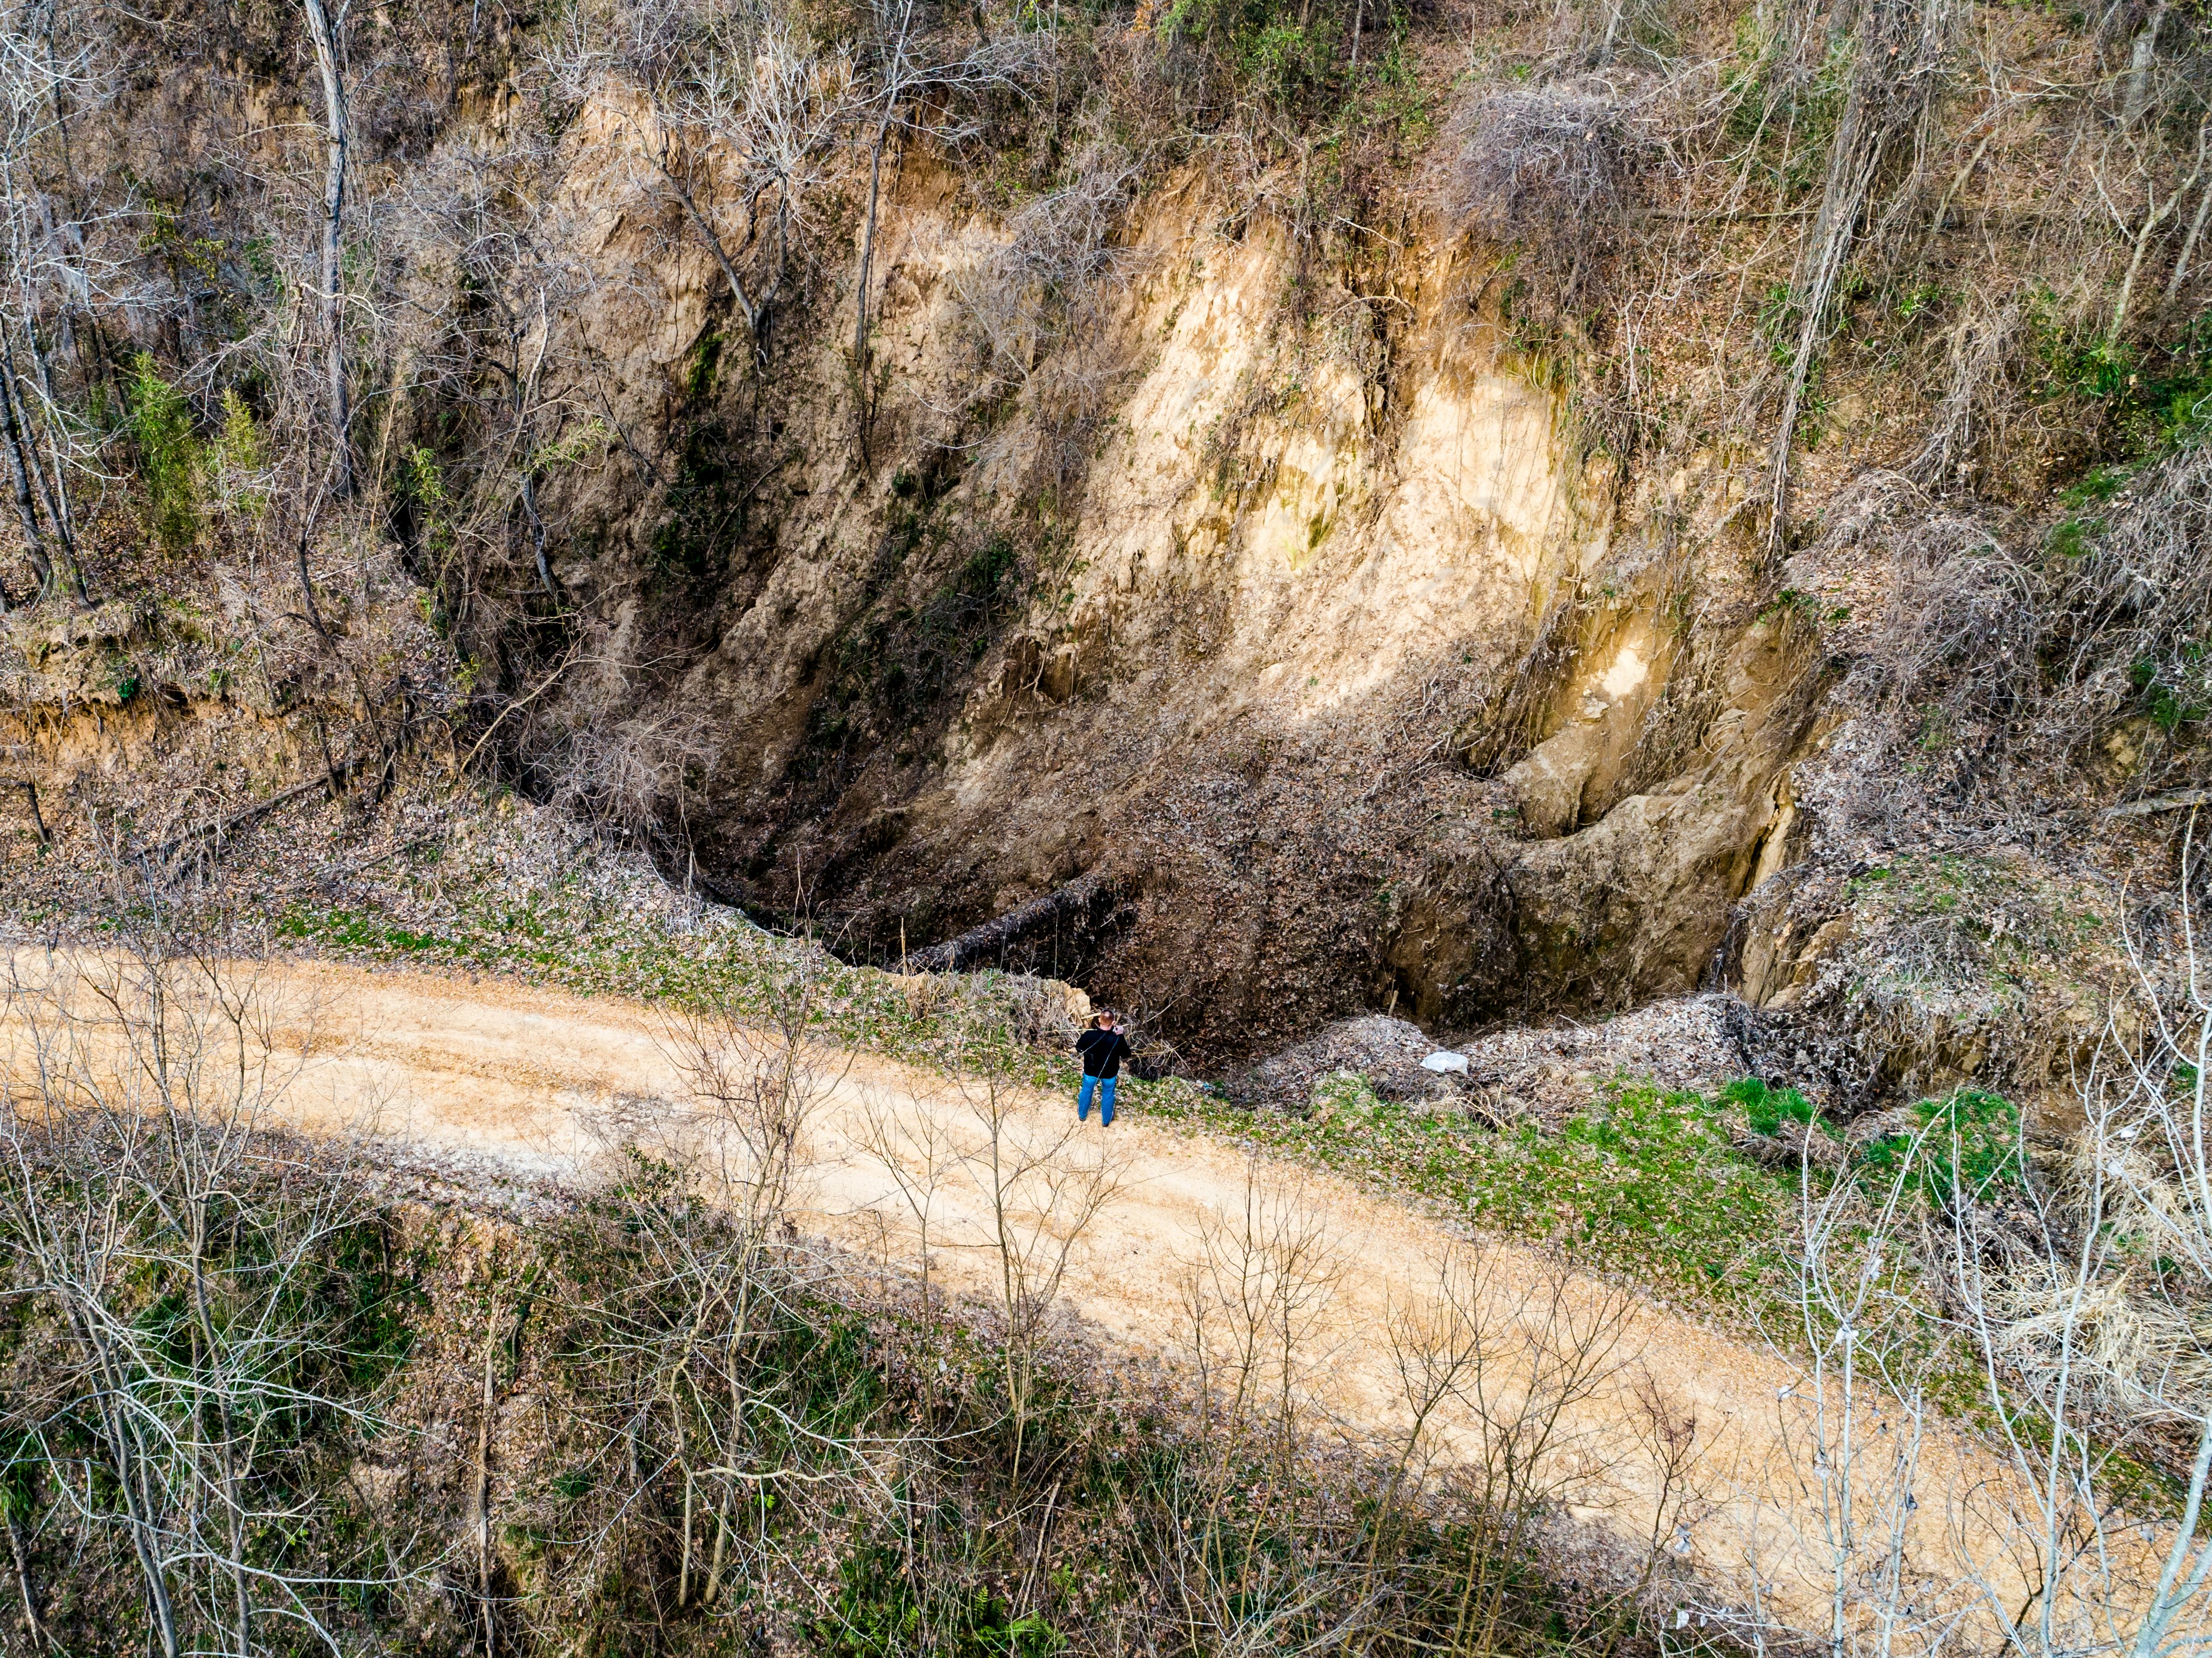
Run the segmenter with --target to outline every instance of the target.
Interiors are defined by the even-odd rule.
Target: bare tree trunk
[[[854,350],[859,410],[860,447],[863,461],[866,459],[868,430],[867,363],[868,301],[874,239],[879,200],[880,166],[891,117],[891,108],[887,106],[872,146],[870,180],[856,291],[856,314]]]
[[[880,124],[872,147],[869,193],[860,254],[857,296],[854,350],[857,361],[865,350],[867,320],[867,299],[872,271],[872,248],[878,210],[880,182],[880,162],[887,137],[889,115]]]
[[[52,837],[44,820],[39,801],[37,785],[34,780],[25,778],[22,783],[40,845],[44,848],[52,844]]]
[[[745,291],[743,282],[720,236],[696,200],[689,188],[664,159],[655,163],[700,233],[722,272],[750,332],[757,332],[757,314],[756,307]]]
[[[52,474],[50,491],[58,537],[75,568],[77,557],[74,537],[74,511],[68,492],[63,457],[52,411],[58,408],[48,357],[40,339],[36,324],[27,310],[25,330],[45,407],[50,417],[42,423],[46,435],[46,460]],[[77,573],[82,585],[81,569]]]
[[[2176,212],[2203,174],[2208,134],[2212,132],[2212,113],[2201,119],[2197,137],[2195,167],[2165,204],[2151,209],[2136,236],[2130,260],[2125,273],[2107,338],[2118,341],[2131,306],[2133,294],[2154,233],[2168,216]],[[2175,267],[2178,274],[2196,236],[2194,227]],[[2200,225],[2203,216],[2201,210],[2197,220]]]
[[[89,596],[81,564],[76,557],[65,497],[58,495],[60,485],[58,472],[51,485],[40,460],[29,411],[15,368],[12,344],[4,330],[0,328],[0,375],[21,448],[21,459],[35,487],[38,499],[54,533],[78,600],[89,605]]]
[[[18,518],[25,539],[27,553],[37,578],[41,595],[51,590],[53,582],[53,568],[46,546],[33,497],[23,448],[23,437],[15,418],[13,399],[0,394],[0,433],[4,435],[9,474]]]
[[[33,421],[16,375],[11,339],[4,322],[0,322],[0,374],[4,375],[11,467],[19,476],[17,483],[33,485],[80,600],[89,603],[81,565],[76,558],[61,454],[53,438],[51,421],[46,425],[53,474],[50,482],[38,439],[40,423]],[[19,270],[20,296],[26,335],[32,346],[45,405],[49,411],[56,406],[44,352],[38,342],[28,280]],[[11,199],[22,199],[11,161],[0,160],[0,184]],[[34,546],[33,562],[41,565],[41,588],[51,586],[51,570],[43,545]],[[43,201],[40,209],[50,235],[53,227]]]
[[[1800,308],[1799,330],[1769,462],[1770,519],[1767,539],[1769,559],[1778,558],[1787,544],[1791,458],[1796,427],[1815,361],[1826,338],[1827,314],[1856,227],[1880,166],[1887,131],[1882,111],[1869,107],[1887,94],[1872,82],[1894,67],[1893,62],[1877,70],[1868,59],[1887,29],[1881,26],[1886,12],[1878,9],[1875,26],[1863,33],[1832,148],[1823,198],[1793,282],[1792,296]]]
[[[11,1512],[6,1521],[13,1564],[32,1651],[40,1653],[49,1645],[48,1636],[38,1611],[38,1601],[30,1573],[27,1551],[21,1523]]]
[[[2209,216],[2212,216],[2212,184],[2208,184],[2200,195],[2199,205],[2183,244],[2166,290],[2165,297],[2168,303],[2176,298],[2186,277],[2193,255],[2203,232]]]
[[[127,1388],[114,1356],[88,1315],[80,1314],[76,1321],[97,1367],[99,1429],[112,1450],[117,1485],[124,1498],[128,1527],[147,1590],[149,1612],[163,1658],[183,1658],[173,1600],[162,1562],[154,1543],[151,1492],[145,1487],[146,1454],[118,1400],[126,1396]]]
[[[213,1372],[220,1435],[216,1485],[223,1503],[231,1559],[227,1563],[231,1578],[234,1631],[240,1655],[252,1654],[252,1603],[245,1566],[245,1516],[237,1482],[234,1454],[236,1440],[232,1412],[230,1383],[210,1310],[207,1282],[207,1198],[197,1195],[189,1205],[188,1267],[195,1323],[206,1352],[206,1364]]]
[[[549,566],[545,527],[537,503],[533,473],[526,466],[521,476],[520,495],[533,544],[536,572],[544,590],[549,596],[557,596]]]
[[[1596,58],[1597,68],[1609,67],[1613,59],[1618,35],[1624,18],[1627,0],[1616,0],[1610,10],[1606,30],[1601,40]]]
[[[1103,870],[1095,868],[1055,891],[1030,901],[941,943],[907,953],[902,947],[902,972],[950,972],[1000,955],[1008,948],[1065,920],[1073,920],[1079,927],[1089,925],[1097,911],[1115,899],[1118,891]]]
[[[536,488],[537,459],[532,427],[536,396],[550,332],[543,288],[539,291],[539,347],[536,361],[526,378],[520,372],[520,341],[519,336],[511,337],[516,368],[514,375],[514,417],[521,460],[520,495],[532,541],[536,571],[543,588],[549,596],[558,598],[550,570],[545,527],[538,503]],[[744,303],[740,290],[739,304]]]
[[[2160,0],[2133,43],[2120,119],[2123,127],[2131,127],[2142,119],[2148,110],[2149,100],[2148,78],[2162,25],[2168,9],[2166,0]]]
[[[342,499],[351,496],[355,481],[349,436],[349,415],[343,328],[341,243],[348,133],[338,44],[324,0],[303,0],[323,83],[328,153],[321,231],[321,299],[325,334],[328,412],[336,457],[334,492]]]
[[[2116,342],[2119,338],[2130,310],[2134,290],[2154,234],[2179,201],[2179,194],[2162,205],[2151,210],[2136,237],[2133,251],[2121,285],[2106,338]]]
[[[789,205],[788,186],[780,186],[775,222],[776,250],[770,274],[757,302],[751,324],[756,346],[757,360],[760,367],[767,367],[771,308],[779,294],[786,273],[789,243],[788,223]]]
[[[496,1658],[497,1626],[492,1596],[492,1535],[490,1458],[491,1436],[497,1401],[495,1366],[501,1314],[495,1299],[487,1325],[483,1357],[475,1484],[477,1581],[484,1658]]]
[[[301,526],[296,549],[297,576],[302,594],[307,619],[318,635],[325,639],[330,638],[330,631],[320,614],[313,590],[308,560],[309,551],[324,491],[330,481],[327,474],[309,504]],[[333,470],[341,463],[340,456],[333,456]]]

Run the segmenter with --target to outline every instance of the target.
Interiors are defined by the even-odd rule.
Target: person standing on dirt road
[[[1115,1098],[1120,1063],[1133,1051],[1111,1009],[1100,1009],[1094,1016],[1091,1026],[1078,1036],[1075,1045],[1084,1072],[1078,1100],[1078,1121],[1087,1121],[1095,1088],[1099,1100],[1102,1127],[1110,1127],[1115,1117]]]

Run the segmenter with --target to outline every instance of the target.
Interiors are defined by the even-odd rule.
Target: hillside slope
[[[1449,1484],[1455,1463],[1484,1468],[1518,1400],[1560,1393],[1540,1454],[1574,1471],[1555,1497],[1597,1556],[1633,1559],[1647,1538],[1681,1527],[1669,1552],[1697,1584],[1697,1603],[1739,1633],[1823,1631],[1834,1617],[1837,1581],[1886,1576],[1929,1619],[1984,1644],[1991,1607],[2033,1594],[2017,1545],[2036,1529],[2037,1491],[2005,1450],[1865,1381],[1824,1374],[1784,1351],[1743,1341],[1510,1243],[1474,1243],[1437,1220],[1362,1194],[1340,1179],[1146,1121],[1140,1106],[1108,1129],[1075,1125],[1065,1100],[824,1047],[805,1054],[796,1070],[790,1218],[863,1259],[985,1301],[999,1292],[1009,1228],[1020,1260],[1114,1348],[1204,1367],[1211,1343],[1235,1343],[1237,1299],[1264,1293],[1295,1325],[1276,1363],[1309,1433],[1387,1445],[1421,1413],[1426,1477]],[[229,966],[229,995],[254,1007],[256,1067],[274,1082],[254,1125],[373,1144],[377,1164],[489,1194],[506,1181],[556,1193],[614,1189],[640,1161],[721,1171],[737,1194],[749,1191],[760,1152],[741,1105],[702,1091],[713,1035],[681,1011],[502,984],[303,963]],[[111,972],[24,951],[4,1034],[20,1087],[35,1051],[94,1088],[129,1093],[134,1039],[99,993]],[[2155,1576],[2155,1553],[2129,1527],[2096,1574],[2075,1576],[2051,1608],[2063,1624],[2084,1614],[2139,1616]],[[1419,1377],[1449,1350],[1427,1344],[1442,1308],[1480,1332],[1490,1371],[1468,1389],[1430,1399]],[[1850,1495],[1803,1479],[1809,1446],[1837,1460]],[[1661,1429],[1683,1423],[1692,1456]],[[66,1058],[50,1045],[70,1012]]]

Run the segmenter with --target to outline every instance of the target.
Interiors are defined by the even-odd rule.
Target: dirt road
[[[1074,1126],[1068,1100],[1000,1095],[994,1161],[993,1102],[977,1089],[867,1055],[816,1055],[799,1204],[811,1228],[848,1246],[915,1267],[927,1222],[929,1269],[939,1281],[987,1292],[1000,1280],[1002,1215],[1032,1271],[1066,1259],[1059,1293],[1109,1341],[1187,1354],[1208,1271],[1296,1276],[1301,1326],[1291,1378],[1317,1430],[1388,1435],[1406,1419],[1400,1358],[1426,1316],[1452,1237],[1437,1222],[1328,1177],[1252,1158],[1231,1145],[1124,1115],[1110,1131]],[[1668,1544],[1711,1587],[1710,1599],[1813,1630],[1827,1624],[1841,1575],[1849,1600],[1878,1590],[1926,1617],[1986,1599],[1975,1577],[2018,1606],[2017,1487],[1996,1457],[1939,1422],[1913,1444],[1900,1415],[1881,1399],[1864,1399],[1853,1420],[1864,1448],[1848,1479],[1835,1475],[1834,1438],[1843,1413],[1830,1395],[1824,1451],[1814,1391],[1791,1362],[1632,1298],[1602,1382],[1571,1411],[1562,1454],[1578,1460],[1575,1517],[1626,1542],[1650,1535],[1659,1484],[1650,1405],[1695,1424],[1692,1502]],[[699,1143],[703,1129],[677,1036],[652,1009],[497,982],[289,963],[254,968],[286,1074],[283,1114],[311,1131],[360,1131],[406,1145],[410,1155],[559,1180],[587,1178],[628,1143]],[[1479,1290],[1486,1319],[1539,1334],[1598,1320],[1621,1292],[1586,1279],[1562,1279],[1527,1251],[1490,1248]],[[1468,1411],[1446,1410],[1439,1445],[1444,1457],[1475,1455],[1481,1429]]]

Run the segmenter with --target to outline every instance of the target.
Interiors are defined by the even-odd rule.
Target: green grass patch
[[[1471,1119],[1419,1112],[1377,1098],[1362,1077],[1341,1072],[1321,1083],[1310,1116],[1246,1111],[1182,1082],[1129,1088],[1136,1110],[1249,1139],[1267,1149],[1346,1173],[1382,1188],[1431,1199],[1492,1232],[1559,1249],[1583,1265],[1749,1313],[1765,1309],[1778,1272],[1799,1176],[1762,1163],[1736,1146],[1733,1128],[1756,1125],[1742,1098],[1755,1088],[1759,1121],[1772,1112],[1795,1117],[1803,1096],[1753,1082],[1735,1085],[1740,1098],[1667,1091],[1621,1077],[1599,1086],[1592,1103],[1553,1131],[1530,1122],[1501,1134]]]
[[[2002,1096],[1983,1090],[1961,1088],[1942,1100],[1923,1100],[1913,1108],[1917,1126],[1874,1138],[1862,1148],[1857,1159],[1861,1181],[1878,1192],[1900,1182],[1938,1207],[1989,1200],[2026,1184],[2019,1108]]]

